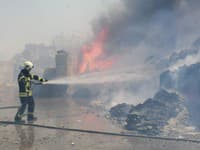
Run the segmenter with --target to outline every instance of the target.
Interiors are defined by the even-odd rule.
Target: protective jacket
[[[36,75],[33,75],[29,73],[26,69],[24,69],[22,70],[21,71],[18,76],[19,93],[19,97],[28,97],[32,96],[31,81],[32,80],[36,80],[42,82],[43,82],[46,80]]]

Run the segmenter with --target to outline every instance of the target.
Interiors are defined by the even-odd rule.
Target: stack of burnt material
[[[127,117],[129,113],[133,106],[133,105],[128,104],[124,103],[120,104],[119,104],[111,108],[110,111],[111,118],[117,121],[119,124],[124,125],[126,123]]]
[[[170,93],[164,90],[160,90],[160,91],[156,93],[154,97],[146,100],[143,104],[135,105],[137,106],[122,104],[123,105],[118,105],[112,108],[111,108],[110,112],[112,117],[117,117],[121,118],[122,117],[126,117],[126,122],[125,129],[135,131],[140,134],[151,135],[159,135],[161,132],[164,126],[168,124],[168,121],[172,118],[176,117],[183,109],[184,108],[183,101],[178,95],[174,93]]]

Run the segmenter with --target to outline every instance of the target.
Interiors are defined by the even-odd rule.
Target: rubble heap
[[[119,104],[114,107],[113,106],[110,110],[110,113],[112,118],[123,118],[128,117],[126,116],[130,113],[129,112],[133,105],[125,104],[127,103],[121,103],[123,104]]]
[[[181,99],[178,95],[174,93],[170,93],[164,90],[160,90],[160,91],[156,93],[154,97],[146,100],[143,104],[141,104],[134,106],[130,105],[128,107],[127,104],[116,105],[118,106],[111,108],[111,116],[116,117],[116,116],[120,117],[124,117],[126,114],[126,123],[125,128],[128,130],[136,131],[138,133],[148,135],[159,135],[164,126],[168,123],[169,119],[176,117],[179,113],[180,112],[185,108]],[[128,114],[127,110],[129,110]],[[131,107],[131,109],[128,108]]]
[[[110,114],[111,118],[117,121],[117,123],[118,123],[122,126],[124,126],[126,124],[127,116],[128,115],[130,111],[133,106],[134,105],[127,104],[125,103],[121,103],[123,104],[119,104],[111,108],[109,112],[110,112]]]

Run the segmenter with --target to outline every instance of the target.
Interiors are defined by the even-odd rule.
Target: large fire
[[[86,45],[83,46],[81,50],[82,52],[82,60],[79,67],[79,73],[90,72],[95,71],[99,71],[107,69],[111,67],[113,63],[113,60],[111,59],[106,59],[102,58],[105,57],[104,46],[108,34],[108,30],[107,29],[103,29],[98,35],[94,41],[90,44]]]

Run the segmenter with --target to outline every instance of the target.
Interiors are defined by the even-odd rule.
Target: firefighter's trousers
[[[20,97],[21,106],[20,107],[18,110],[17,114],[16,112],[15,120],[21,120],[24,115],[25,110],[27,105],[28,105],[28,109],[27,120],[29,120],[33,119],[34,115],[34,104],[35,106],[33,96],[28,96],[30,97]]]

